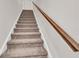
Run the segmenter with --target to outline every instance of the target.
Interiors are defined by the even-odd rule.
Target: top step
[[[33,11],[31,10],[23,10],[22,14],[20,15],[22,16],[26,15],[26,16],[30,15],[34,16],[33,13]]]

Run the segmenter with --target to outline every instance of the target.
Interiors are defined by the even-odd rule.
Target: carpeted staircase
[[[11,36],[11,40],[7,43],[8,47],[6,48],[8,48],[6,52],[5,52],[0,56],[3,58],[27,58],[25,57],[30,58],[37,58],[35,57],[39,58],[43,58],[47,57],[47,52],[45,48],[43,46],[43,40],[41,38],[41,33],[39,31],[38,27],[36,23],[36,21],[34,17],[33,11],[31,10],[23,10],[23,11],[16,25],[16,28],[14,28],[14,32]]]

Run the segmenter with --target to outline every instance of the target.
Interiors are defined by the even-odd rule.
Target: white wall
[[[33,9],[32,6],[32,0],[23,0],[23,9],[28,10],[32,10]]]
[[[17,20],[22,10],[22,0],[0,0],[0,55],[3,51],[1,50],[5,50],[5,47],[4,47],[6,44],[9,38],[9,35],[11,35],[11,32],[14,26],[14,24]]]
[[[44,11],[57,23],[69,34],[78,42],[79,42],[79,29],[78,24],[79,26],[79,21],[78,18],[79,20],[78,14],[79,16],[79,11],[78,13],[79,7],[78,8],[79,4],[79,0],[49,0],[51,1],[47,0],[35,0],[37,1],[34,0],[32,0],[36,2],[35,3]],[[43,35],[45,39],[45,41],[47,44],[49,49],[46,49],[50,52],[48,53],[51,53],[51,57],[79,57],[79,53],[77,52],[73,52],[71,48],[66,44],[68,43],[65,43],[65,42],[61,37],[50,25],[45,19],[34,6],[33,10],[34,9],[35,16],[41,32],[42,32]]]

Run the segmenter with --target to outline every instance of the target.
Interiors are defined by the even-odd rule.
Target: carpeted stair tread
[[[37,27],[37,25],[33,25],[21,24],[16,24],[16,27]]]
[[[29,26],[37,26],[37,24],[33,24],[21,23],[23,24],[19,23],[15,25],[22,25],[26,26],[24,25]]]
[[[28,43],[26,44],[35,43],[43,43],[43,40],[39,38],[37,39],[14,39],[9,41],[8,44],[21,44]]]
[[[31,22],[21,21],[16,23],[19,24],[28,24],[26,25],[30,24],[28,25],[33,24],[37,24],[35,20],[35,22]]]
[[[38,25],[37,24],[32,10],[23,10],[22,14],[20,16],[18,22],[17,20],[17,24],[15,24],[16,28],[15,26],[14,31],[11,35],[11,39],[7,44],[7,49],[0,57],[5,58],[27,58],[25,57],[30,58],[46,58],[48,53],[47,52],[43,45],[44,42],[43,41],[41,38],[41,33],[39,31]]]
[[[16,26],[16,28],[36,28],[38,27],[34,27],[26,26]]]
[[[20,28],[20,27],[16,29],[38,29],[38,27],[26,27]]]
[[[31,20],[35,20],[35,18],[19,18],[19,20],[28,20],[26,21]]]
[[[25,28],[16,28],[15,27],[14,32],[18,33],[16,32],[39,32],[39,29],[37,28],[33,29]]]
[[[20,39],[33,38],[40,38],[41,36],[40,32],[24,32],[26,33],[21,32],[19,33],[13,33],[11,36],[12,39]]]
[[[27,32],[25,33],[14,33],[11,35],[28,35],[39,34],[40,36],[40,32]]]
[[[31,30],[29,29],[33,30],[31,29],[36,29],[40,30],[36,27],[34,28],[14,28],[16,29],[20,29],[24,30],[22,29]]]
[[[46,56],[47,55],[47,51],[42,47],[30,47],[26,48],[25,47],[21,48],[11,48],[6,51],[5,54],[2,55],[2,57],[28,57],[41,56]]]
[[[17,22],[37,22],[34,20],[27,20],[29,21],[24,20],[20,20]]]

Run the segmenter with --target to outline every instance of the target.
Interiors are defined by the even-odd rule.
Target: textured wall
[[[32,0],[23,0],[23,9],[30,10],[34,9],[32,7]]]
[[[22,0],[0,0],[0,53],[3,51],[1,50],[3,46],[5,43],[5,42],[7,39],[14,24],[17,19],[17,18],[21,12],[22,8]]]
[[[32,0],[45,12],[57,23],[69,34],[78,42],[79,42],[79,29],[78,24],[79,26],[79,21],[78,18],[79,20],[78,14],[79,16],[79,10],[78,12],[79,8],[78,6],[79,4],[79,0]],[[46,41],[49,48],[49,50],[53,58],[54,57],[79,57],[78,54],[79,56],[79,53],[73,52],[71,48],[67,45],[57,32],[53,29],[52,28],[50,25],[43,17],[35,7],[34,6],[34,11],[36,16],[37,22],[38,20],[38,24],[40,28],[40,30],[41,30],[44,37]]]

